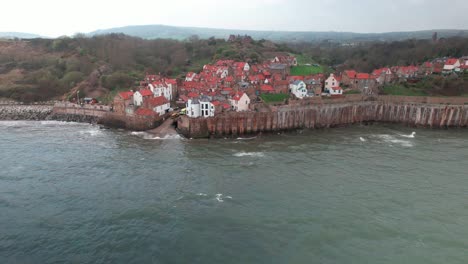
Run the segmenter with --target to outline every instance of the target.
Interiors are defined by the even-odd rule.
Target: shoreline
[[[231,112],[208,118],[189,118],[183,115],[177,119],[167,119],[163,122],[135,122],[129,117],[117,117],[113,112],[98,110],[91,112],[77,108],[66,108],[49,105],[0,105],[0,121],[57,121],[86,123],[103,126],[107,128],[119,128],[131,131],[143,131],[161,138],[178,134],[186,138],[231,138],[249,136],[259,136],[310,128],[311,129],[342,127],[355,124],[401,124],[405,126],[419,128],[440,128],[457,127],[464,128],[468,127],[468,98],[407,97],[383,96],[371,98],[360,96],[352,96],[335,99],[317,99],[297,101],[291,104],[279,106],[269,112]]]

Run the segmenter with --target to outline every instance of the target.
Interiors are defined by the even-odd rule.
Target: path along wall
[[[235,136],[265,132],[284,131],[301,128],[326,128],[368,122],[377,122],[400,123],[411,126],[432,127],[436,128],[445,127],[468,127],[468,98],[462,99],[453,104],[446,100],[432,100],[438,103],[405,102],[406,97],[383,97],[349,102],[343,100],[334,102],[321,99],[327,103],[307,103],[306,101],[296,104],[277,107],[274,111],[264,112],[229,113],[211,118],[189,118],[185,116],[181,117],[178,122],[178,129],[180,133],[189,138],[203,138],[213,136]],[[419,98],[416,100],[428,100]]]

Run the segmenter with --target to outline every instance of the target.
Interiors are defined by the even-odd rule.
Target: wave
[[[102,131],[97,129],[93,129],[91,130],[82,130],[78,132],[82,135],[84,135],[97,136],[102,134]]]
[[[180,135],[176,134],[172,134],[166,135],[163,137],[156,136],[153,134],[146,132],[131,132],[131,135],[137,136],[144,139],[151,140],[169,140],[180,139],[182,138]]]
[[[234,154],[235,157],[264,157],[264,153],[260,152],[239,152]]]
[[[236,139],[238,140],[253,140],[257,138],[256,136],[254,137],[246,138],[244,138],[240,137]]]
[[[415,138],[416,132],[412,132],[412,134],[408,135],[406,135],[400,134],[401,137],[411,138]]]
[[[362,142],[366,142],[368,140],[364,139],[366,138],[360,137],[360,141]]]
[[[414,145],[412,142],[408,140],[404,140],[398,139],[393,136],[385,134],[381,135],[377,135],[377,137],[382,139],[384,142],[389,143],[396,144],[400,145],[404,147],[413,147]]]

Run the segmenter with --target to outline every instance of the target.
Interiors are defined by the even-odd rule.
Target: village
[[[322,97],[331,99],[343,97],[347,94],[377,95],[382,86],[394,83],[414,82],[423,77],[435,74],[446,76],[453,74],[458,74],[468,71],[468,57],[438,59],[426,62],[421,65],[403,66],[398,66],[376,69],[371,73],[364,73],[353,70],[346,70],[340,73],[332,73],[327,76],[322,73],[300,76],[291,74],[291,69],[298,66],[297,60],[294,56],[286,55],[279,55],[261,64],[252,64],[231,60],[219,60],[212,64],[206,64],[201,72],[190,72],[181,80],[167,78],[157,75],[147,75],[136,89],[118,93],[114,99],[112,109],[117,114],[128,116],[135,116],[158,119],[164,119],[172,115],[173,110],[180,109],[177,113],[193,118],[204,118],[213,117],[224,112],[243,112],[256,110],[253,105],[273,103],[278,104],[284,104],[291,100],[306,100],[307,98]]]

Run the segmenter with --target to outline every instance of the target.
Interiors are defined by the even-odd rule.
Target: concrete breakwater
[[[195,138],[204,138],[212,136],[235,136],[265,132],[284,131],[303,128],[324,128],[370,122],[402,123],[406,125],[438,128],[447,127],[468,127],[468,105],[458,105],[415,103],[398,103],[381,100],[370,101],[348,102],[342,103],[299,105],[278,107],[275,111],[265,112],[229,113],[211,118],[195,118],[181,117],[178,122],[178,131],[186,137]]]
[[[46,120],[51,114],[53,110],[53,105],[0,105],[0,120]]]

